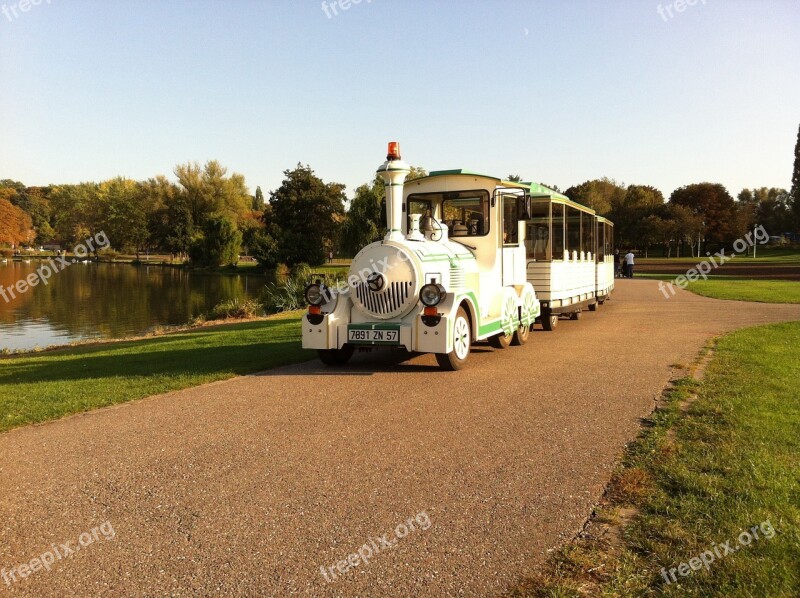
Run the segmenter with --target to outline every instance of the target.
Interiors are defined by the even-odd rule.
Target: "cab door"
[[[502,286],[510,286],[524,284],[526,277],[524,238],[524,226],[521,226],[521,213],[525,196],[522,190],[510,189],[497,193],[502,216],[502,234],[500,239],[502,259]]]

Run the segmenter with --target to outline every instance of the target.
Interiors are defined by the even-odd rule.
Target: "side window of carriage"
[[[526,251],[526,257],[535,261],[550,261],[553,257],[553,252],[550,212],[551,204],[549,200],[538,199],[531,203],[529,217],[527,221],[526,236],[524,240]],[[563,251],[561,244],[563,233],[558,236],[559,242],[558,260],[562,257]],[[563,227],[563,222],[558,223]]]

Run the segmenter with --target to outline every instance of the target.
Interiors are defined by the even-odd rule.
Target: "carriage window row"
[[[533,202],[531,209],[531,219],[527,221],[527,228],[525,241],[527,257],[538,261],[562,260],[566,251],[571,255],[575,252],[578,256],[592,254],[601,250],[605,256],[610,250],[612,241],[606,229],[611,230],[611,226],[605,223],[601,224],[602,236],[598,236],[598,223],[595,216],[568,205],[552,202]]]

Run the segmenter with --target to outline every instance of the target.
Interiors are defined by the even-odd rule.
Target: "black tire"
[[[593,312],[597,311],[598,305],[598,303],[594,303],[589,305],[588,309]]]
[[[340,349],[318,350],[318,357],[323,364],[330,366],[341,366],[346,365],[352,356],[355,349],[353,345],[346,344]]]
[[[436,358],[437,362],[441,369],[448,371],[456,371],[462,369],[467,361],[470,351],[470,347],[472,339],[471,334],[471,326],[466,312],[463,307],[459,307],[453,326],[453,350],[446,354],[437,353]]]
[[[514,332],[513,337],[512,344],[516,346],[522,346],[528,341],[530,334],[531,326],[521,326]]]
[[[543,330],[548,331],[553,331],[556,327],[559,320],[559,316],[555,314],[547,316],[542,316],[541,319]]]
[[[570,314],[570,320],[580,320],[582,315],[582,313],[581,311],[577,311]]]
[[[514,333],[507,335],[500,333],[500,334],[493,336],[488,339],[491,346],[497,349],[504,349],[508,347],[512,344],[514,337]]]

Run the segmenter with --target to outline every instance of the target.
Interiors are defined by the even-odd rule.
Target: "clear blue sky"
[[[725,184],[734,196],[744,186],[789,186],[800,111],[800,1],[706,0],[660,17],[657,0],[604,2],[594,0],[502,1],[365,0],[328,19],[319,0],[251,1],[193,1],[45,0],[21,13],[17,0],[0,0],[11,16],[0,14],[0,176],[33,185],[100,180],[120,175],[136,179],[171,173],[177,163],[215,159],[267,192],[281,184],[282,171],[307,162],[324,180],[345,183],[349,190],[370,179],[385,156],[385,142],[399,139],[407,162],[430,169],[462,167],[502,176],[512,173],[563,188],[605,175],[625,183],[654,184],[667,195],[677,186],[706,180]]]

